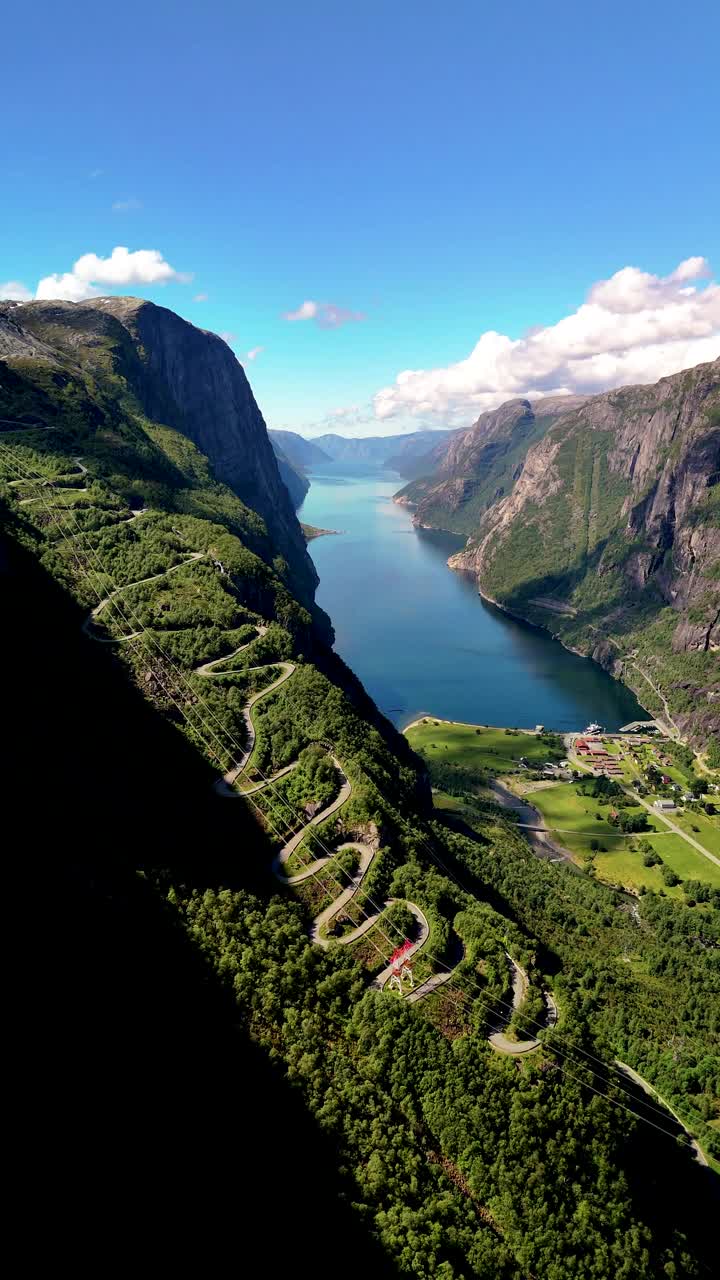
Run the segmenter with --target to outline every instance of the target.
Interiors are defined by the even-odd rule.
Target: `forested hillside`
[[[142,321],[141,355],[100,301],[60,310],[57,325],[35,304],[8,309],[0,371],[0,490],[6,551],[2,564],[13,614],[5,676],[12,688],[23,797],[40,785],[25,765],[25,740],[39,738],[43,755],[61,756],[41,815],[23,806],[24,833],[63,827],[52,867],[53,959],[73,993],[63,1043],[65,1059],[84,1042],[78,988],[97,1015],[109,1062],[117,1034],[133,1098],[137,1073],[148,1078],[139,1115],[167,1156],[191,1152],[192,1182],[216,1181],[226,1132],[218,1232],[233,1211],[252,1240],[258,1178],[278,1217],[268,1268],[287,1265],[281,1244],[286,1223],[295,1256],[314,1266],[327,1244],[341,1269],[425,1277],[644,1278],[711,1275],[713,1179],[672,1119],[629,1088],[613,1059],[635,1067],[667,1097],[710,1155],[717,1157],[719,912],[712,898],[683,906],[648,893],[633,913],[625,897],[563,867],[537,861],[508,818],[482,802],[472,824],[452,822],[433,809],[428,771],[328,647],[329,623],[314,605],[288,502],[272,516],[263,506],[280,478],[252,462],[246,487],[236,405],[231,472],[222,440],[212,460],[191,441],[202,418],[184,415],[163,391],[167,341],[153,347],[158,317]],[[209,1046],[198,1076],[186,1070],[184,1041]],[[404,942],[412,976],[393,984],[391,953]],[[171,382],[176,391],[190,379],[182,349],[175,351]],[[163,1050],[157,1026],[171,1028],[176,1055]],[[276,1090],[283,1124],[264,1119]],[[121,963],[130,939],[138,939],[134,963]],[[152,397],[136,369],[152,369]],[[82,1089],[70,1084],[73,1106],[82,1110]],[[66,1127],[55,1114],[52,1129],[66,1141]],[[140,1169],[141,1200],[153,1178]]]

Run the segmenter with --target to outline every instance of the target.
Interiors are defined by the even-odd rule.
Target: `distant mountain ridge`
[[[414,460],[426,454],[440,441],[444,441],[451,433],[446,430],[431,429],[403,435],[376,437],[347,437],[331,433],[316,438],[313,443],[334,461],[360,462],[390,466],[405,475],[403,468],[413,464]]]
[[[305,474],[303,469],[293,464],[276,441],[270,440],[275,454],[280,476],[289,494],[293,506],[296,511],[301,505],[310,487],[310,483]]]
[[[317,444],[292,431],[280,429],[268,429],[268,435],[276,453],[280,450],[282,455],[296,468],[302,469],[308,466],[319,464],[330,461],[330,455],[317,446]]]

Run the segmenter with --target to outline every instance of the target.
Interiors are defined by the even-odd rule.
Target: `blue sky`
[[[646,381],[720,350],[717,289],[708,271],[720,263],[720,96],[717,90],[720,7],[712,0],[681,6],[658,0],[588,6],[389,0],[190,4],[129,0],[119,9],[76,1],[67,7],[40,0],[28,21],[21,5],[6,13],[0,282],[20,282],[33,294],[40,280],[66,273],[86,254],[106,261],[116,246],[157,251],[160,262],[187,278],[154,284],[146,261],[132,260],[130,282],[108,283],[121,269],[85,266],[81,289],[146,295],[200,325],[230,335],[270,426],[369,434],[472,422],[478,411],[516,393],[598,389],[624,381]],[[647,275],[622,276],[580,312],[590,288],[632,266]],[[313,318],[286,319],[306,302]],[[398,383],[402,370],[425,371]]]

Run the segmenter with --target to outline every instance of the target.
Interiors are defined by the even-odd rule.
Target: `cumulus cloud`
[[[82,255],[75,263],[71,272],[50,275],[40,280],[35,296],[40,299],[61,299],[73,301],[80,301],[99,294],[99,285],[119,286],[141,284],[165,285],[170,282],[188,283],[193,277],[175,270],[156,249],[143,249],[132,251],[122,246],[116,246],[108,258],[102,258],[92,252]]]
[[[294,311],[290,311],[283,314],[283,318],[292,322],[306,320],[313,320],[317,326],[323,329],[333,329],[338,328],[347,323],[363,321],[366,317],[364,313],[351,310],[333,303],[310,300],[306,300]]]
[[[686,367],[716,358],[720,352],[720,286],[712,280],[701,286],[712,274],[705,258],[691,256],[666,277],[656,276],[628,266],[592,286],[583,305],[553,325],[531,329],[518,340],[492,330],[484,332],[468,356],[453,365],[427,370],[406,370],[398,374],[394,384],[380,390],[373,398],[375,417],[382,419],[408,414],[446,425],[464,424],[469,416],[494,407],[511,397],[572,393],[594,393],[632,382],[647,383]]]
[[[31,291],[23,282],[16,280],[11,280],[4,283],[0,284],[0,299],[23,302],[31,300],[33,296]]]
[[[118,200],[112,203],[112,211],[117,212],[129,212],[138,210],[142,208],[142,202],[135,198],[130,198],[123,200]]]
[[[256,346],[248,351],[246,354],[246,359],[250,361],[254,361],[257,357],[265,348],[262,346]]]
[[[41,279],[38,284],[35,295],[36,299],[51,300],[81,301],[97,295],[100,291],[90,283],[79,278],[72,272],[58,273]]]

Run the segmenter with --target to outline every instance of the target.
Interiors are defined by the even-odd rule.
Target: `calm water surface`
[[[558,730],[581,729],[595,719],[611,731],[636,718],[647,718],[633,694],[591,662],[568,652],[546,633],[513,620],[480,599],[473,581],[446,568],[447,557],[465,541],[450,535],[413,529],[408,511],[390,500],[403,481],[394,473],[334,463],[310,472],[311,488],[299,513],[302,520],[315,526],[343,531],[341,535],[316,538],[309,549],[321,579],[316,599],[331,617],[336,633],[336,651],[358,675],[383,712],[401,728],[422,712],[469,722],[528,727],[540,723]]]

